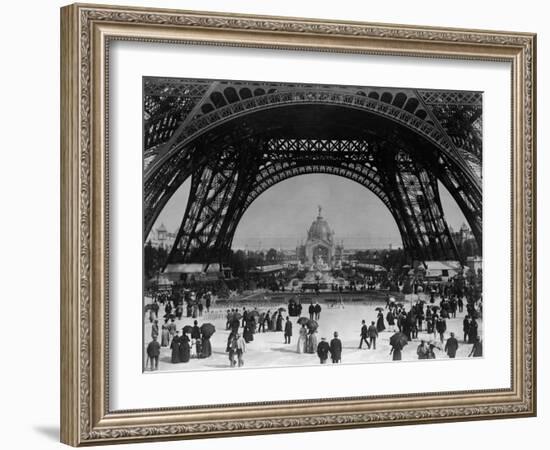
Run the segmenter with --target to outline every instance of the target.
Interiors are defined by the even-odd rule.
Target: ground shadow
[[[38,426],[34,426],[34,430],[51,440],[58,442],[59,442],[60,436],[60,432],[59,427],[55,426],[51,426],[39,425]]]
[[[271,351],[287,353],[297,353],[296,350],[295,346],[292,346],[292,348],[280,347],[279,349],[278,347],[269,349],[271,350]]]
[[[223,364],[207,365],[204,367],[213,368],[217,368],[230,369],[231,367],[229,363],[229,361],[227,364]]]
[[[360,348],[356,346],[343,346],[343,350],[358,350],[356,351],[365,350],[369,350],[369,348],[365,346],[361,348]]]

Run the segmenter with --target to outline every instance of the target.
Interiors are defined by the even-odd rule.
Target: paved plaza
[[[375,349],[358,349],[360,338],[361,319],[369,323],[377,319],[377,307],[386,307],[384,302],[365,302],[357,303],[345,302],[343,307],[331,306],[321,302],[322,309],[317,336],[319,342],[323,336],[329,341],[337,330],[343,346],[342,364],[385,362],[399,364],[404,361],[418,360],[416,350],[421,339],[439,342],[439,336],[427,333],[425,323],[417,338],[407,344],[402,351],[402,361],[392,361],[389,340],[393,333],[385,320],[386,330],[380,333]],[[300,325],[296,323],[297,317],[291,317],[293,324],[292,344],[284,344],[283,332],[266,331],[254,334],[254,340],[246,345],[246,351],[244,355],[244,368],[299,366],[319,365],[317,354],[297,353],[297,343]],[[171,351],[169,347],[162,347],[159,362],[159,370],[164,371],[231,369],[226,348],[228,338],[230,331],[225,329],[227,306],[217,307],[214,304],[210,311],[197,318],[199,326],[204,323],[215,324],[216,332],[211,339],[212,347],[212,356],[204,359],[191,358],[188,363],[171,364]],[[449,337],[450,332],[454,332],[459,342],[456,358],[467,358],[473,346],[463,342],[462,322],[466,311],[462,313],[457,313],[457,317],[446,319],[447,327],[445,338]],[[286,303],[271,303],[268,307],[263,304],[257,307],[259,311],[275,311],[279,308],[289,308]],[[151,324],[146,313],[144,324],[145,341],[149,343],[151,335]],[[192,325],[195,319],[185,317],[175,322],[179,331],[186,325]],[[447,359],[443,344],[440,349],[435,348],[436,359]],[[483,337],[483,321],[478,319],[478,334]],[[163,305],[159,312],[159,327],[162,323]],[[253,309],[255,305],[247,302],[246,309]],[[307,316],[307,303],[301,316]],[[287,314],[283,313],[284,320]]]

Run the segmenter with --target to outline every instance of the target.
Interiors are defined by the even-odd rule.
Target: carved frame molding
[[[320,430],[326,429],[527,416],[536,415],[536,320],[535,290],[536,232],[535,139],[536,34],[377,24],[320,20],[74,4],[61,9],[61,288],[61,441],[74,446],[152,440]],[[512,387],[502,390],[417,394],[366,398],[332,399],[132,411],[110,411],[108,391],[107,271],[108,183],[108,111],[106,107],[109,43],[113,39],[149,42],[196,43],[215,45],[442,58],[507,61],[512,65],[512,247]]]

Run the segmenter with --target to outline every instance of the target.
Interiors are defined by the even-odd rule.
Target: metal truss
[[[160,114],[180,114],[178,124],[155,150],[145,149],[152,157],[144,169],[144,216],[145,238],[168,200],[182,183],[191,176],[190,198],[169,259],[209,261],[221,257],[231,246],[236,228],[245,211],[258,196],[277,183],[294,176],[311,173],[324,173],[338,175],[357,182],[374,193],[387,207],[396,221],[405,247],[411,256],[418,259],[461,259],[448,228],[439,197],[438,180],[445,185],[464,213],[481,248],[482,193],[480,167],[481,148],[473,135],[480,129],[481,94],[438,91],[322,86],[237,82],[198,82],[186,80],[180,84],[172,79],[163,79],[157,87],[153,82],[145,98],[146,113],[159,120]],[[329,131],[307,123],[297,126],[281,107],[296,107],[320,105],[338,106],[338,111],[365,111],[384,120],[369,128],[357,123],[357,117],[330,124]],[[186,114],[182,114],[181,104],[186,104]],[[406,138],[411,134],[418,138]]]
[[[146,178],[172,154],[177,152],[204,133],[238,117],[258,111],[290,104],[317,104],[340,105],[370,112],[389,119],[414,131],[436,145],[459,165],[475,181],[475,175],[471,171],[470,165],[463,158],[447,134],[428,117],[428,112],[420,107],[421,103],[414,90],[393,91],[388,90],[382,91],[366,88],[324,88],[317,86],[280,86],[276,88],[256,88],[253,96],[242,98],[235,94],[233,103],[219,91],[212,92],[209,97],[214,100],[203,104],[203,112],[178,129],[170,144],[159,150],[154,162],[146,170]],[[226,87],[224,93],[231,87]]]
[[[409,153],[401,151],[395,155],[393,162],[393,170],[387,170],[388,191],[392,193],[393,206],[398,209],[404,229],[401,234],[406,236],[406,242],[405,246],[413,258],[423,260],[456,259],[462,259],[454,243],[445,219],[438,191],[437,178],[420,164],[412,159]]]
[[[451,92],[445,91],[417,91],[425,107],[425,108],[450,138],[456,150],[467,163],[478,178],[482,178],[482,92],[456,91]]]
[[[144,160],[146,167],[154,158],[160,146],[168,142],[178,128],[190,114],[195,106],[205,95],[211,84],[210,82],[191,80],[184,82],[180,80],[168,78],[163,79],[153,78],[144,78],[143,83],[144,107],[143,113],[144,125],[143,132]]]

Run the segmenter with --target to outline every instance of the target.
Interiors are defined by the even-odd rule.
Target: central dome
[[[308,240],[321,240],[325,241],[332,242],[333,233],[329,226],[327,221],[321,216],[321,208],[319,208],[319,214],[316,219],[311,225],[308,232]]]

